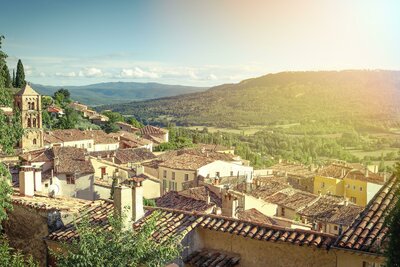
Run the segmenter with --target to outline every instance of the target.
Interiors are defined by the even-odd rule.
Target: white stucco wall
[[[229,162],[221,161],[218,160],[201,167],[198,170],[198,175],[205,177],[215,178],[216,177],[216,173],[219,172],[220,173],[220,177],[235,176],[239,174],[241,176],[246,176],[246,175],[250,178],[252,177],[253,167],[241,165],[239,164]]]

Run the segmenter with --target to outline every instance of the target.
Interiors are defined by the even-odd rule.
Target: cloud
[[[209,80],[213,80],[214,81],[218,79],[216,75],[212,74],[211,74],[208,76]]]
[[[78,76],[81,77],[101,77],[105,76],[105,75],[102,70],[94,67],[87,67],[79,71]]]
[[[132,69],[122,69],[119,75],[117,75],[117,77],[122,78],[149,78],[156,79],[160,77],[160,75],[159,74],[155,72],[145,71],[138,67],[136,67]]]
[[[75,72],[71,71],[73,72],[64,73],[56,72],[55,75],[59,77],[68,77],[66,78],[71,77],[75,77],[77,76],[76,72]]]

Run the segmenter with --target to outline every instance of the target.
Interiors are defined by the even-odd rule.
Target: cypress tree
[[[10,88],[12,87],[12,83],[9,70],[6,64],[3,65],[3,70],[4,84],[6,88]]]
[[[24,68],[21,60],[19,58],[17,65],[17,69],[15,83],[15,87],[17,88],[21,88],[26,84],[25,77]]]
[[[16,80],[15,75],[15,69],[13,69],[12,85],[15,89],[16,85],[15,87],[16,84],[15,81],[16,83],[15,78]]]

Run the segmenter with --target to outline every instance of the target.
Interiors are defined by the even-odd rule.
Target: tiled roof
[[[300,164],[290,163],[279,163],[269,168],[276,172],[284,172],[290,174],[288,175],[293,175],[301,177],[313,177],[315,176],[315,172],[310,171],[308,167],[304,165]]]
[[[270,196],[282,190],[288,188],[292,188],[289,184],[284,181],[286,180],[282,178],[270,177],[265,177],[261,178],[255,178],[256,184],[253,183],[251,192],[246,192],[246,184],[244,183],[237,185],[236,190],[241,192],[245,192],[250,195],[254,197],[263,199],[264,200]]]
[[[215,204],[210,202],[208,205],[206,201],[196,199],[182,195],[178,192],[174,191],[170,191],[162,196],[162,197],[156,199],[156,204],[158,207],[171,208],[179,210],[190,211],[199,211],[204,212],[215,206]]]
[[[387,216],[394,207],[399,197],[397,193],[399,189],[400,185],[399,179],[394,176],[392,176],[389,181],[385,184],[369,203],[364,210],[356,219],[352,225],[340,236],[336,242],[335,247],[354,250],[363,252],[376,253],[380,254],[384,252],[385,246],[387,239],[388,228],[385,224],[385,220]]]
[[[45,131],[44,136],[44,138],[45,142],[50,143],[55,143],[66,142],[82,140],[90,140],[94,138],[90,136],[85,134],[85,132],[78,129],[64,129],[62,130]]]
[[[121,149],[117,150],[115,154],[116,160],[123,164],[125,163],[132,162],[134,163],[139,162],[155,159],[157,157],[151,152],[145,148],[131,148],[127,149]]]
[[[156,231],[153,235],[154,239],[161,241],[168,237],[173,236],[179,238],[183,238],[193,229],[197,227],[205,229],[237,235],[256,240],[265,241],[279,241],[301,246],[309,246],[321,248],[329,248],[335,239],[335,236],[308,230],[292,229],[265,224],[256,223],[215,215],[175,210],[171,209],[147,207],[147,211],[143,219],[133,225],[134,228],[139,228],[148,220],[156,216],[157,220]],[[84,213],[88,214],[89,222],[94,225],[98,225],[106,229],[110,229],[107,217],[113,213],[113,201],[102,200]],[[47,239],[57,241],[70,241],[78,236],[75,226],[71,223],[61,229],[50,234]],[[83,217],[77,219],[78,224]]]
[[[23,88],[16,93],[16,95],[24,95],[35,96],[40,95],[28,84],[26,84]]]
[[[117,141],[109,135],[103,131],[101,130],[85,130],[87,131],[83,131],[83,134],[90,139],[93,139],[95,144],[114,144],[119,142]]]
[[[53,211],[57,210],[60,211],[77,212],[81,211],[86,208],[90,207],[94,203],[91,201],[74,198],[64,197],[57,197],[53,198],[37,193],[36,192],[34,197],[20,196],[19,191],[15,189],[15,193],[11,196],[13,205],[22,206],[40,211]]]
[[[20,156],[22,161],[31,162],[48,162],[53,160],[54,155],[51,149],[38,149],[40,150],[36,150],[30,151],[25,153]]]
[[[238,212],[238,219],[246,221],[250,221],[256,223],[265,224],[276,225],[278,224],[274,219],[270,217],[265,215],[256,209],[254,208]]]
[[[346,175],[346,174],[352,170],[352,168],[348,166],[336,164],[331,164],[331,165],[324,167],[318,170],[318,175],[321,176],[335,178],[339,179],[343,179]]]
[[[345,178],[347,178],[360,181],[366,181],[371,183],[380,184],[384,185],[384,181],[383,177],[379,176],[379,175],[372,172],[368,172],[368,174],[365,173],[365,171],[357,170],[353,170],[349,172],[348,172]]]
[[[310,204],[314,201],[318,199],[318,196],[307,192],[294,189],[285,189],[280,191],[265,199],[264,200],[268,202],[276,204],[290,209],[297,210],[302,208]]]
[[[221,207],[222,205],[222,200],[220,194],[218,194],[212,191],[207,185],[202,185],[204,186],[195,187],[184,190],[179,192],[180,195],[192,198],[203,201],[207,201],[208,197],[210,197],[210,202],[215,203],[216,207]]]
[[[147,125],[140,129],[140,134],[145,135],[164,135],[166,132],[166,130],[161,128],[150,125]]]
[[[345,204],[342,198],[331,196],[321,196],[317,201],[310,205],[299,211],[299,214],[316,220],[336,224],[341,224],[348,227],[361,212],[363,208],[359,206],[351,204]]]
[[[172,157],[165,161],[159,164],[160,167],[165,167],[173,169],[188,170],[197,170],[197,169],[210,163],[215,161],[214,159],[195,155],[183,154],[181,155]]]
[[[239,263],[240,259],[240,255],[221,251],[202,249],[203,250],[198,250],[194,252],[187,257],[182,261],[189,266],[198,267],[208,266],[209,267],[222,267],[235,266]]]
[[[71,147],[54,147],[52,148],[54,155],[54,168],[57,173],[63,173],[72,174],[76,173],[81,174],[90,173],[94,173],[94,169],[89,159],[86,159],[85,154],[87,150],[79,148]]]

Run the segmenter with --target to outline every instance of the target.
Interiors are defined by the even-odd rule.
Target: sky
[[[238,82],[244,79],[284,71],[363,69],[381,69],[400,70],[400,0],[281,0],[277,1],[263,0],[123,0],[114,1],[104,0],[24,0],[0,0],[0,34],[5,36],[2,49],[8,54],[8,65],[10,69],[16,68],[17,59],[23,60],[27,81],[48,85],[82,85],[103,82],[129,81],[206,86]]]

